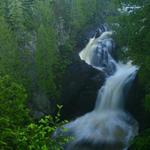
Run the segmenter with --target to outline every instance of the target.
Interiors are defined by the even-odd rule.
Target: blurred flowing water
[[[95,107],[92,112],[90,112],[81,117],[77,118],[76,120],[69,123],[65,126],[74,138],[72,145],[77,145],[83,141],[87,141],[95,145],[101,145],[102,142],[108,145],[114,145],[119,142],[119,148],[112,148],[112,149],[117,150],[124,150],[128,149],[130,141],[138,134],[138,124],[136,120],[129,114],[124,111],[124,100],[125,94],[129,87],[131,86],[132,82],[135,78],[138,68],[137,66],[133,65],[130,61],[126,63],[118,62],[112,57],[112,52],[114,48],[114,43],[112,37],[113,32],[109,30],[105,27],[103,31],[99,28],[99,37],[96,36],[90,39],[89,42],[83,50],[79,54],[80,58],[93,67],[99,70],[104,72],[106,76],[106,80],[103,86],[98,92]],[[71,150],[74,148],[69,148],[67,149]],[[104,148],[110,150],[111,148]],[[103,150],[102,146],[100,149]]]

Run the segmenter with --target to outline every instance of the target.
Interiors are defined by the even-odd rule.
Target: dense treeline
[[[105,16],[110,15],[110,9],[104,9],[104,6],[112,7],[109,4],[109,0],[104,1],[102,0],[1,0],[0,3],[0,111],[1,115],[0,120],[1,127],[0,128],[0,150],[9,149],[20,150],[27,149],[46,150],[50,148],[51,150],[62,149],[62,146],[68,139],[60,137],[56,140],[51,138],[53,132],[62,122],[58,119],[60,115],[59,113],[53,118],[49,116],[41,120],[37,123],[33,121],[32,117],[37,118],[51,113],[51,103],[57,104],[61,94],[63,77],[66,67],[71,61],[70,57],[76,49],[78,38],[82,33],[82,31],[92,25],[96,25],[103,21]],[[38,110],[41,113],[37,115]]]
[[[131,150],[149,150],[150,144],[150,136],[149,138],[150,132],[150,123],[149,119],[150,115],[150,79],[149,81],[150,73],[150,66],[149,68],[150,62],[150,28],[149,30],[150,24],[150,12],[149,14],[150,6],[150,2],[146,0],[145,1],[135,0],[131,0],[125,1],[117,1],[118,3],[118,7],[122,8],[122,5],[127,6],[132,6],[137,7],[137,9],[135,8],[133,12],[132,9],[128,9],[128,11],[122,11],[119,16],[114,16],[110,18],[109,19],[110,22],[117,23],[117,26],[112,25],[117,34],[116,35],[116,39],[120,50],[120,48],[122,48],[119,56],[126,60],[133,60],[133,64],[134,63],[140,67],[138,75],[138,83],[139,89],[140,89],[138,93],[136,93],[140,102],[141,108],[137,114],[143,116],[137,116],[141,122],[140,123],[140,127],[143,126],[141,131],[139,135],[133,143],[132,147],[131,145]]]
[[[2,0],[0,3],[0,21],[1,19],[0,29],[1,33],[0,38],[1,50],[0,69],[2,75],[8,74],[12,76],[16,80],[24,85],[31,96],[35,93],[40,92],[45,94],[49,97],[58,98],[60,93],[61,87],[62,76],[64,72],[66,65],[70,62],[69,57],[76,45],[77,38],[82,32],[83,28],[100,22],[108,12],[105,10],[103,10],[104,2],[100,0],[89,1],[81,0],[72,1],[62,0],[42,0],[44,1],[36,0]],[[105,4],[108,2],[107,0]],[[102,12],[99,14],[97,13]]]
[[[63,137],[52,138],[53,133],[57,127],[65,123],[59,120],[61,106],[58,106],[58,111],[57,115],[53,117],[49,116],[43,116],[51,113],[51,103],[56,105],[60,98],[62,88],[63,76],[67,66],[71,61],[71,56],[77,48],[78,43],[83,32],[92,26],[96,26],[108,20],[116,32],[116,38],[118,45],[122,50],[120,55],[123,59],[128,58],[134,60],[134,63],[140,66],[140,70],[138,76],[141,93],[138,94],[141,101],[144,113],[145,123],[147,127],[144,131],[142,131],[133,144],[131,149],[140,150],[148,150],[150,146],[149,129],[148,127],[150,123],[147,118],[150,116],[150,80],[149,82],[150,71],[149,67],[150,61],[150,50],[149,46],[150,42],[150,32],[149,28],[150,24],[150,16],[149,12],[150,8],[150,2],[147,0],[142,1],[140,0],[104,0],[21,0],[1,0],[0,3],[0,115],[0,149],[5,150],[36,150],[61,150],[61,148],[69,140]],[[118,13],[117,8],[122,6],[123,3],[140,6],[141,8],[131,13],[126,12]],[[39,121],[34,121],[33,116],[38,119],[42,116],[45,117]],[[37,116],[35,115],[37,111],[43,112]]]
[[[68,139],[60,136],[56,138],[52,138],[52,136],[57,127],[59,127],[65,123],[67,122],[60,122],[59,118],[60,114],[60,106],[58,106],[58,112],[55,118],[50,117],[52,116],[47,116],[39,121],[38,123],[34,123],[29,115],[29,108],[28,110],[25,104],[26,104],[27,96],[25,88],[17,83],[13,81],[13,79],[9,76],[7,75],[3,77],[0,77],[0,115],[1,113],[0,122],[0,133],[1,131],[0,140],[0,149],[3,150],[17,150],[15,149],[22,150],[32,149],[43,150],[47,150],[50,148],[49,147],[54,150],[63,149],[62,145],[67,142]]]

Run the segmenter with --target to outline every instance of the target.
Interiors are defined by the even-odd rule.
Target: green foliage
[[[0,103],[1,101],[0,110],[2,117],[3,115],[7,115],[11,117],[12,121],[14,121],[16,125],[17,124],[22,124],[22,122],[27,114],[27,110],[23,108],[26,101],[27,95],[25,89],[21,86],[14,82],[12,80],[9,76],[3,76],[5,77],[0,77]],[[15,122],[16,120],[14,119],[17,119],[17,122]],[[24,115],[25,113],[25,117]],[[20,122],[19,120],[20,118]]]
[[[108,6],[109,0],[104,1],[102,0],[74,0],[72,1],[60,0],[3,0],[0,3],[0,18],[1,22],[0,29],[0,50],[1,54],[0,65],[1,72],[4,74],[11,74],[14,80],[18,81],[24,85],[28,92],[31,98],[34,92],[39,91],[45,93],[47,97],[51,99],[53,98],[58,99],[61,92],[61,87],[63,76],[67,66],[71,61],[70,57],[76,48],[76,43],[79,33],[83,28],[91,26],[91,24],[99,24],[99,21],[111,11],[108,9],[104,9],[104,6]]]
[[[74,28],[78,30],[79,29],[85,26],[86,23],[90,23],[88,22],[91,21],[95,14],[96,8],[95,10],[96,6],[96,0],[85,0],[87,1],[83,0],[82,1],[80,0],[75,0],[77,1],[73,1],[73,7],[71,11],[71,23],[73,27]]]
[[[73,54],[73,50],[77,50],[77,39],[80,41],[78,37],[83,29],[87,29],[93,25],[103,22],[104,18],[109,15],[114,11],[115,5],[108,0],[105,1],[101,0],[1,0],[0,3],[0,79],[0,113],[2,114],[0,120],[1,127],[0,128],[1,135],[0,136],[0,149],[12,149],[16,150],[31,149],[44,150],[48,149],[55,150],[62,149],[62,145],[66,142],[67,139],[63,137],[59,137],[55,139],[52,138],[53,131],[60,125],[59,114],[54,119],[49,116],[37,123],[31,122],[27,107],[30,103],[34,109],[37,107],[32,105],[44,104],[41,97],[43,97],[49,102],[50,99],[55,99],[57,102],[60,97],[62,89],[63,77],[67,67],[71,62],[71,55]],[[47,114],[52,110],[48,110]],[[46,108],[51,108],[48,105]]]
[[[66,121],[62,122],[60,120],[60,110],[63,106],[58,106],[59,111],[58,112],[55,118],[53,118],[50,116],[45,116],[47,117],[41,119],[38,123],[33,123],[30,118],[29,115],[28,110],[26,107],[26,103],[27,95],[25,89],[21,86],[15,82],[8,76],[3,76],[5,77],[0,77],[0,115],[1,113],[0,120],[0,125],[1,123],[0,130],[0,149],[3,150],[35,150],[47,150],[51,148],[53,150],[59,150],[63,149],[63,145],[67,142],[68,142],[69,138],[65,138],[64,136],[60,135],[59,134],[56,138],[52,137],[56,129],[59,127],[59,128],[66,123]]]
[[[41,25],[38,30],[37,37],[37,51],[35,55],[36,60],[37,76],[38,83],[38,87],[40,87],[47,93],[51,93],[50,97],[57,96],[57,93],[56,86],[54,82],[53,66],[57,60],[57,55],[56,51],[57,47],[56,46],[56,42],[55,33],[52,28],[48,27],[46,27],[43,25]]]
[[[65,138],[64,136],[61,136],[53,137],[53,135],[58,126],[60,129],[60,125],[62,125],[62,123],[58,123],[57,121],[53,121],[55,120],[50,116],[46,116],[46,117],[42,119],[37,123],[39,124],[32,123],[28,125],[28,126],[19,133],[18,145],[18,149],[25,150],[27,149],[32,150],[50,150],[48,149],[57,150],[63,150],[63,146],[68,142],[69,138]],[[65,121],[64,123],[66,123]],[[65,130],[64,131],[65,133]]]
[[[123,48],[120,54],[124,59],[125,56],[125,58],[133,60],[133,62],[139,66],[140,66],[140,69],[138,75],[139,84],[141,91],[142,92],[137,94],[141,100],[141,102],[143,109],[144,126],[148,127],[144,131],[142,130],[141,134],[134,140],[132,146],[131,145],[131,150],[149,150],[150,144],[150,136],[149,138],[150,133],[149,131],[150,123],[148,119],[150,115],[150,79],[149,81],[150,73],[150,67],[149,69],[150,61],[150,32],[149,28],[150,24],[150,15],[149,13],[150,5],[149,1],[131,0],[127,0],[129,1],[121,1],[127,4],[141,6],[141,8],[129,14],[130,13],[123,13],[118,16],[112,17],[111,19],[111,23],[113,22],[119,23],[119,27],[113,29],[117,31],[116,37],[118,45],[119,43],[119,48]],[[121,7],[121,2],[120,5]]]
[[[17,50],[16,39],[14,38],[12,33],[5,21],[3,17],[0,17],[0,23],[1,21],[0,28],[0,55],[1,53],[0,58],[0,69],[2,74],[12,74],[14,73],[13,70],[16,69],[17,65]]]
[[[17,133],[19,128],[23,126],[29,122],[28,110],[25,106],[27,95],[25,89],[12,80],[9,76],[3,76],[5,77],[0,77],[0,115],[1,113],[0,120],[0,125],[1,123],[0,132],[0,145],[1,149],[12,149],[16,147]]]
[[[129,15],[121,15],[118,19],[120,26],[117,31],[117,36],[118,42],[121,46],[129,48],[128,49],[128,51],[124,52],[123,50],[123,52],[127,57],[128,58],[132,59],[134,62],[140,66],[139,76],[139,80],[140,84],[144,90],[146,94],[147,95],[149,95],[150,84],[149,80],[150,72],[149,66],[150,62],[150,58],[149,53],[150,55],[150,49],[149,47],[150,43],[149,39],[150,37],[149,22],[150,18],[149,11],[150,5],[148,4],[142,8]],[[148,100],[147,96],[146,97],[146,101],[144,101],[148,104],[147,100]]]
[[[146,95],[144,101],[145,99],[144,104],[146,111],[150,112],[150,94],[148,94]]]
[[[148,129],[146,130],[135,139],[132,144],[131,149],[134,150],[149,150],[150,144],[150,129]]]

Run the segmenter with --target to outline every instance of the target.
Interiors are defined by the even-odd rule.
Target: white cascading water
[[[128,149],[129,143],[138,133],[138,124],[129,114],[124,111],[123,107],[124,103],[123,101],[125,96],[124,92],[125,88],[128,88],[128,84],[130,84],[134,79],[138,69],[138,67],[131,64],[131,62],[124,64],[120,62],[119,63],[114,60],[111,54],[113,49],[113,39],[111,38],[112,32],[110,31],[105,31],[97,38],[92,38],[87,45],[79,54],[80,58],[90,65],[102,71],[106,74],[106,79],[105,83],[101,89],[99,90],[94,110],[92,112],[88,113],[72,122],[67,124],[65,127],[70,131],[75,138],[73,143],[77,143],[81,141],[89,141],[94,144],[101,143],[106,143],[110,144],[117,143],[122,143],[122,150]]]

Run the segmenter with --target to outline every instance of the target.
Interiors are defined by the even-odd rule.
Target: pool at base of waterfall
[[[120,150],[123,149],[127,148],[129,145],[129,141],[131,141],[138,133],[138,123],[128,114],[120,110],[121,111],[108,110],[110,111],[102,111],[96,112],[98,111],[93,111],[79,118],[72,122],[71,122],[65,126],[68,130],[70,136],[74,137],[73,141],[73,145],[76,145],[76,147],[81,147],[81,145],[85,147],[85,143],[89,143],[94,146],[99,147],[99,148],[105,145],[105,147],[109,146],[109,148],[112,147],[117,146],[121,148]]]

